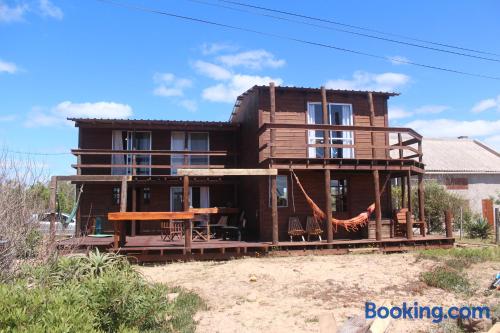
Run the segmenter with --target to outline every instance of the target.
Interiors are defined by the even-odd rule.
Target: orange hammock
[[[335,227],[335,232],[339,226],[343,226],[347,231],[356,231],[367,223],[370,215],[374,212],[375,208],[375,203],[372,203],[366,210],[355,217],[346,220],[342,220],[336,219],[332,217],[331,222]],[[304,195],[308,204],[311,208],[313,212],[313,216],[318,220],[322,220],[326,219],[326,215],[309,196],[303,187],[295,173],[291,169],[291,172],[295,179],[300,189]],[[383,192],[387,183],[388,177],[381,192]]]

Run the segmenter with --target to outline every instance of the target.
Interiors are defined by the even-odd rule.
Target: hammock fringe
[[[336,231],[339,226],[344,227],[348,231],[356,231],[367,223],[370,216],[375,210],[375,203],[372,203],[365,211],[354,217],[350,219],[344,220],[332,218],[330,219]],[[326,220],[326,214],[321,209],[309,196],[303,187],[298,178],[296,174],[291,170],[292,175],[293,175],[298,186],[302,192],[308,204],[311,208],[313,212],[313,216],[318,220]]]

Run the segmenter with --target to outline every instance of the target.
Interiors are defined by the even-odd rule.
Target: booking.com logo
[[[414,302],[409,306],[405,301],[399,306],[382,306],[378,307],[374,302],[365,302],[365,315],[366,319],[380,318],[383,319],[390,317],[393,319],[432,319],[432,323],[439,323],[444,319],[468,319],[470,318],[479,319],[483,318],[490,319],[490,308],[486,306],[461,306],[463,307],[452,306],[445,310],[443,306],[423,306],[418,304],[418,302]]]

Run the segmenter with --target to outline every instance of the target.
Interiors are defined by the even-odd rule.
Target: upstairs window
[[[277,206],[280,207],[287,207],[288,205],[288,192],[287,183],[288,177],[284,175],[278,175],[277,177],[276,175],[276,180],[277,202]],[[269,206],[270,208],[272,204],[271,187],[271,178],[269,178]]]
[[[191,151],[195,152],[197,151],[202,152],[210,150],[209,145],[209,132],[184,132],[174,131],[171,135],[171,150],[176,151]],[[177,172],[177,167],[174,166],[191,165],[200,166],[209,165],[209,155],[198,155],[176,154],[171,156],[171,166],[172,164],[171,174],[175,175]]]

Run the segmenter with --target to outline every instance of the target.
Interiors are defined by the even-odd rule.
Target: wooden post
[[[326,215],[326,219],[325,224],[326,222],[327,242],[332,244],[333,240],[333,228],[331,220],[332,214],[332,209],[331,186],[331,177],[330,170],[326,169],[324,170],[325,188],[325,197],[326,207],[325,211]],[[328,245],[328,248],[332,248],[332,245]]]
[[[57,206],[56,208],[57,202],[57,176],[51,176],[50,187],[49,207],[50,217],[49,240],[51,246],[53,246],[55,241],[56,233],[56,222]]]
[[[401,132],[398,132],[398,144],[401,148],[402,144],[402,136]],[[399,159],[403,159],[403,149],[400,148],[399,151]]]
[[[400,179],[401,185],[400,183],[401,189],[401,208],[406,208],[406,183],[405,185],[406,180],[405,177],[400,177]]]
[[[127,210],[127,181],[126,177],[121,181],[120,198],[120,212],[126,212]],[[119,228],[119,233],[120,235],[119,240],[120,246],[124,246],[126,242],[126,222],[121,222]]]
[[[276,119],[276,109],[275,90],[275,86],[274,82],[270,82],[269,88],[270,96],[270,123],[275,123]],[[276,133],[276,129],[271,129],[270,132],[270,156],[271,158],[275,157],[275,153]]]
[[[272,228],[272,244],[274,245],[278,245],[279,241],[278,219],[277,202],[277,181],[276,177],[278,176],[272,175],[274,176],[270,176],[271,186],[271,206]]]
[[[370,112],[370,126],[375,126],[375,113],[373,100],[373,96],[371,92],[368,92],[368,100]],[[371,134],[372,155],[372,158],[375,159],[376,151],[374,145],[375,147],[375,132],[372,131]]]
[[[418,177],[418,191],[419,211],[419,222],[421,222],[420,226],[420,230],[421,236],[425,237],[426,235],[425,226],[426,228],[425,218],[425,214],[424,201],[425,197],[424,193],[424,189],[423,174],[419,174]]]
[[[406,212],[406,231],[408,241],[413,239],[413,224],[412,217],[411,219],[412,214],[409,209]]]
[[[446,210],[445,213],[445,225],[446,237],[453,237],[452,218],[452,214],[451,210]]]
[[[81,205],[82,199],[83,198],[80,198],[80,202],[77,208],[76,217],[75,229],[75,233],[74,236],[76,237],[80,237],[81,235],[81,209],[82,203]],[[81,190],[82,184],[80,184],[75,187],[76,195],[78,196]]]
[[[407,179],[407,207],[410,212],[413,213],[412,208],[412,202],[411,183],[411,173],[412,172],[408,171],[406,181]]]
[[[137,210],[137,190],[136,186],[133,186],[132,189],[132,212],[136,212]],[[137,221],[133,220],[131,222],[131,236],[136,236],[136,222]]]
[[[374,170],[372,171],[373,177],[374,191],[375,201],[375,205],[376,227],[376,240],[380,241],[382,238],[382,230],[381,211],[380,190],[379,174],[379,170]]]
[[[323,124],[327,125],[329,122],[328,107],[326,94],[326,90],[324,86],[322,86],[321,89],[322,104],[323,120]],[[327,145],[331,144],[330,143],[330,131],[325,129],[324,134],[324,143]],[[324,154],[325,158],[330,158],[331,154],[330,155],[331,149],[330,147],[324,147]]]
[[[189,190],[189,176],[183,176],[183,210],[184,212],[188,212],[190,207]],[[191,253],[192,233],[192,220],[189,220],[185,225],[185,249],[187,253]]]

